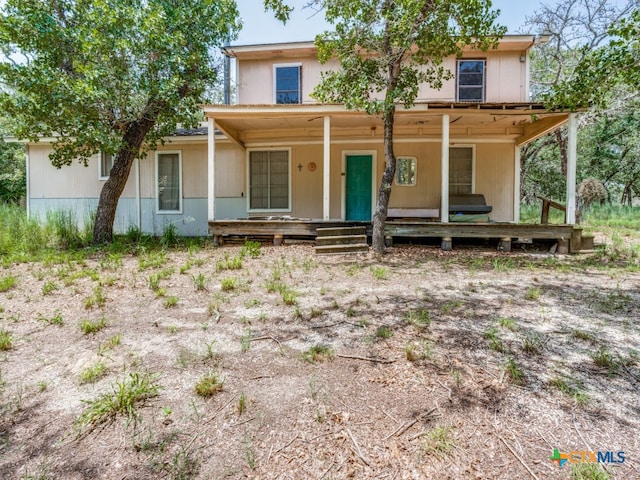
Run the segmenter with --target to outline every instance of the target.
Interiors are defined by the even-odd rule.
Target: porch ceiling
[[[443,114],[449,115],[452,136],[507,136],[520,145],[528,142],[564,124],[568,117],[567,113],[548,112],[539,104],[526,103],[510,104],[421,103],[410,109],[398,108],[395,118],[396,135],[400,136],[440,136]],[[203,109],[207,117],[214,119],[217,126],[228,136],[232,136],[241,142],[271,138],[313,137],[322,138],[325,115],[331,118],[331,137],[350,136],[381,136],[383,128],[382,118],[361,112],[348,110],[342,105],[303,105],[205,105]]]

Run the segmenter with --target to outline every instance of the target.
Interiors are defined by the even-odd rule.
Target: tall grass
[[[10,257],[18,257],[34,255],[42,249],[46,247],[46,237],[43,229],[37,219],[28,219],[24,208],[13,204],[4,204],[0,203],[0,254]]]
[[[44,223],[37,217],[27,218],[25,209],[17,205],[0,203],[0,255],[4,256],[7,261],[27,261],[45,253],[50,249],[76,249],[88,245],[92,239],[93,221],[93,215],[88,215],[80,229],[74,212],[66,210],[48,211]]]
[[[634,207],[619,205],[594,205],[582,212],[582,225],[594,228],[610,227],[634,230],[640,230],[640,207]],[[539,223],[541,218],[541,204],[521,204],[520,223]],[[551,208],[549,212],[549,223],[564,223],[564,212]]]

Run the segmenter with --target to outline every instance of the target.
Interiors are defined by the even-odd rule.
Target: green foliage
[[[90,334],[95,334],[107,326],[106,319],[103,317],[98,320],[94,321],[86,320],[88,319],[83,319],[80,323],[80,329],[85,335]]]
[[[7,143],[0,136],[0,203],[5,202],[17,203],[26,196],[26,158],[24,146],[17,143]]]
[[[206,397],[210,397],[223,390],[224,380],[217,371],[211,371],[200,379],[195,386],[195,392],[200,396]]]
[[[16,277],[12,275],[8,275],[1,278],[0,279],[0,292],[5,292],[15,287],[16,283]]]
[[[102,308],[105,304],[107,299],[101,286],[99,285],[95,285],[93,294],[85,299],[85,309],[90,309],[94,307]]]
[[[0,329],[0,351],[6,351],[11,350],[13,346],[11,333],[7,330],[3,329]]]
[[[232,278],[225,278],[221,280],[221,290],[224,291],[231,291],[235,290],[236,286],[236,280]]]
[[[608,480],[611,478],[608,472],[604,469],[602,465],[593,463],[580,463],[571,465],[571,480]]]
[[[252,258],[258,258],[260,255],[260,250],[261,246],[260,242],[255,241],[247,240],[241,250],[241,256],[243,257],[247,254]]]
[[[438,426],[425,433],[422,438],[424,439],[423,446],[423,450],[428,454],[440,457],[451,453],[455,447],[455,441],[452,436],[453,431],[452,427],[446,426]]]
[[[37,319],[46,323],[46,324],[51,325],[62,326],[64,323],[62,315],[60,311],[56,309],[53,316],[49,317],[45,317],[44,315],[40,314],[39,313]]]
[[[494,25],[499,13],[491,9],[491,2],[487,0],[453,0],[446,2],[427,2],[415,0],[399,0],[391,2],[370,2],[362,0],[319,0],[318,4],[324,8],[325,18],[334,26],[334,30],[317,35],[315,42],[320,63],[337,60],[342,68],[322,72],[320,81],[310,96],[321,102],[343,104],[348,108],[382,116],[384,124],[385,151],[392,152],[394,113],[398,104],[408,108],[413,106],[422,84],[440,90],[444,81],[452,78],[453,74],[442,64],[448,56],[461,56],[465,45],[470,45],[481,50],[486,50],[496,45],[498,40],[506,31],[505,27]],[[395,155],[391,153],[385,157],[385,171],[381,179],[377,209],[386,211],[396,167]],[[381,224],[382,218],[376,213],[374,219],[373,249],[380,254],[384,251],[384,230]]]
[[[160,239],[160,244],[164,247],[172,247],[178,243],[177,226],[173,223],[167,223],[164,228],[162,235]]]
[[[114,420],[119,415],[127,416],[127,424],[138,419],[137,408],[148,399],[158,395],[159,387],[155,382],[155,378],[151,374],[130,373],[128,377],[112,386],[112,392],[100,395],[97,399],[85,402],[88,406],[76,421],[76,425],[80,430],[91,429],[105,422]]]
[[[442,64],[447,56],[461,55],[463,46],[471,44],[485,50],[495,45],[496,40],[506,32],[506,28],[493,25],[498,15],[491,8],[490,2],[456,0],[443,4],[404,0],[379,4],[357,0],[325,0],[319,3],[325,8],[325,18],[336,27],[333,32],[325,32],[316,38],[319,60],[324,63],[334,58],[340,62],[342,69],[322,74],[321,81],[312,95],[323,103],[343,103],[350,109],[359,109],[371,114],[381,114],[393,111],[397,103],[412,107],[418,92],[418,86],[425,83],[434,88],[440,89],[443,81],[452,77]],[[363,49],[376,55],[362,55]],[[380,99],[379,92],[386,92]]]
[[[388,271],[386,267],[380,266],[371,266],[370,268],[373,275],[377,280],[386,280],[388,276]]]
[[[321,362],[325,360],[330,360],[333,356],[333,350],[327,345],[319,343],[314,345],[307,350],[302,353],[302,359],[307,362],[312,363]]]
[[[80,382],[83,384],[90,383],[94,383],[104,376],[106,373],[106,364],[103,362],[98,362],[86,368],[81,371],[80,376]]]
[[[162,138],[174,132],[177,126],[196,127],[202,119],[198,103],[205,100],[207,90],[217,78],[215,51],[226,39],[234,38],[240,26],[236,3],[232,0],[175,1],[151,0],[52,3],[7,0],[0,18],[0,48],[28,61],[16,62],[8,54],[0,65],[0,80],[6,88],[0,98],[0,106],[12,120],[13,135],[36,142],[39,136],[56,136],[50,158],[55,166],[68,165],[77,160],[86,164],[90,156],[102,151],[114,155],[114,167],[107,183],[115,185],[126,180],[134,158],[155,147]],[[100,198],[98,209],[106,213],[105,204],[118,202],[117,194]],[[112,218],[106,234],[95,241],[111,240]],[[99,215],[101,229],[105,219]]]

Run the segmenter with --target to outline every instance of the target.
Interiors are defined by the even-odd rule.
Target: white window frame
[[[303,103],[302,90],[302,65],[301,61],[296,63],[281,63],[273,65],[273,103],[277,105],[277,69],[282,68],[294,67],[298,67],[299,71],[299,100],[298,104]]]
[[[487,76],[486,72],[487,68],[487,63],[486,59],[482,58],[461,58],[456,61],[456,100],[464,102],[472,102],[481,103],[486,102],[486,84]],[[460,85],[459,81],[460,69],[460,64],[463,62],[482,62],[483,66],[482,79],[482,98],[479,100],[460,100]]]
[[[291,147],[271,147],[269,148],[248,148],[246,151],[246,187],[247,195],[246,199],[247,211],[250,213],[290,213],[292,210],[292,173],[291,169],[292,161],[292,151]],[[251,202],[250,181],[250,152],[256,152],[275,151],[286,151],[288,156],[288,166],[287,170],[288,174],[288,208],[268,209],[250,209]]]
[[[462,148],[471,148],[472,152],[471,175],[472,173],[471,194],[475,193],[476,189],[476,144],[456,144],[458,143],[449,145],[449,149]],[[449,190],[450,188],[450,175],[449,177]]]
[[[183,208],[183,179],[182,156],[182,150],[163,150],[155,152],[155,189],[156,193],[155,198],[155,209],[157,214],[182,214]],[[158,171],[159,173],[158,164],[160,155],[172,155],[177,153],[179,168],[178,176],[179,196],[178,194],[179,204],[179,210],[160,210],[159,205],[159,184]]]
[[[398,169],[398,165],[396,165],[396,173],[394,176],[394,185],[401,187],[412,187],[416,186],[417,182],[418,165],[417,161],[417,157],[411,156],[402,155],[396,157],[396,163],[397,163],[403,160],[409,160],[414,162],[415,166],[415,170],[413,179],[413,183],[398,183],[397,178]]]
[[[110,176],[110,174],[106,175],[104,175],[102,170],[103,156],[107,154],[103,152],[100,152],[98,156],[98,179],[101,180],[108,180]],[[111,168],[113,168],[113,165],[114,157],[111,153]],[[109,169],[110,173],[111,169]]]

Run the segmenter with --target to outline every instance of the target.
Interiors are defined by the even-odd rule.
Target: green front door
[[[372,205],[372,155],[348,155],[346,158],[346,185],[345,189],[346,215],[346,220],[351,221],[371,221],[372,215],[371,205]]]

